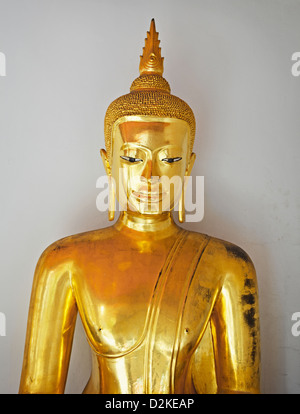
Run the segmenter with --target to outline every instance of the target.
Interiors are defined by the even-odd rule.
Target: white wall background
[[[150,1],[134,0],[0,0],[0,51],[6,56],[6,77],[0,77],[0,182],[1,211],[0,311],[6,316],[6,336],[0,336],[0,393],[14,393],[18,391],[26,328],[27,315],[34,269],[39,256],[50,243],[64,236],[108,225],[107,215],[96,210],[96,179],[104,173],[98,150],[104,146],[103,123],[106,108],[113,99],[129,91],[130,84],[138,74],[139,59],[151,18],[155,18],[165,62],[164,75],[170,84],[172,93],[187,101],[194,111],[197,122],[197,136],[195,146],[197,160],[192,175],[205,175],[205,216],[203,222],[184,226],[236,243],[249,253],[256,266],[259,284],[261,322],[262,393],[300,393],[300,338],[292,335],[292,313],[300,311],[299,253],[300,233],[299,163],[300,137],[300,77],[291,76],[292,54],[300,49],[300,0],[154,0]],[[66,393],[80,393],[88,379],[91,356],[79,321],[76,330]]]

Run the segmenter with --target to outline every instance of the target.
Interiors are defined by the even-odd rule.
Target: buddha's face
[[[184,121],[170,118],[155,118],[147,116],[128,116],[122,118],[115,123],[113,129],[112,153],[110,160],[105,159],[107,172],[114,178],[116,194],[122,209],[134,211],[143,214],[159,214],[163,212],[172,210],[180,196],[185,176],[189,174],[192,166],[189,147],[190,137],[188,124]]]

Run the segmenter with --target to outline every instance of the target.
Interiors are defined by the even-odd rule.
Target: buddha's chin
[[[133,193],[128,201],[129,210],[134,211],[143,215],[159,215],[166,212],[170,211],[170,203],[167,197],[163,194],[153,195],[155,194],[148,194],[148,196],[141,194]]]
[[[142,202],[142,201],[138,203],[134,203],[132,210],[137,212],[143,215],[157,215],[162,213],[161,203],[159,202],[150,202],[146,201]]]

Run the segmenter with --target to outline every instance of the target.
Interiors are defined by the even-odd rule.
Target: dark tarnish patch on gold
[[[53,251],[58,251],[62,249],[66,249],[68,247],[62,244],[57,244],[53,249]]]
[[[254,308],[250,308],[250,309],[244,312],[243,315],[246,322],[249,327],[250,331],[250,335],[252,338],[252,345],[251,356],[252,364],[256,363],[255,362],[256,357],[257,353],[257,345],[258,347],[257,338],[257,333],[255,329],[254,330],[256,323],[255,313],[255,309]],[[244,295],[247,296],[249,295]]]
[[[246,304],[253,305],[255,302],[255,296],[253,294],[249,293],[249,294],[242,295],[242,297],[241,298],[243,303]]]
[[[237,246],[233,245],[228,245],[230,246],[226,246],[227,253],[233,256],[246,262],[247,263],[249,262],[249,258],[247,254],[242,249]]]
[[[244,312],[244,318],[246,322],[250,329],[253,329],[255,326],[256,319],[255,316],[255,310],[254,308],[250,308],[250,309]]]
[[[211,297],[211,290],[205,287],[201,286],[199,286],[199,290],[200,294],[205,301],[208,302],[210,301]]]
[[[255,287],[255,283],[253,279],[249,278],[246,277],[244,284],[245,289],[246,288],[249,288],[250,289]]]
[[[255,331],[252,331],[251,334],[252,340],[252,344],[251,359],[253,364],[254,364],[257,352],[257,335]]]

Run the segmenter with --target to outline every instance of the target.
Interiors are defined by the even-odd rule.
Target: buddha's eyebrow
[[[174,149],[179,152],[181,151],[181,148],[172,144],[167,144],[157,148],[154,148],[153,150],[146,146],[140,143],[125,142],[121,147],[120,150],[133,149],[138,149],[143,150],[146,152],[154,154],[164,150],[169,150],[170,148]],[[179,157],[174,157],[177,158]]]
[[[132,149],[138,149],[147,153],[150,154],[152,153],[151,149],[146,146],[145,146],[142,144],[130,144],[126,143],[121,146],[120,151],[124,151]]]
[[[121,146],[121,150],[123,150],[129,148],[141,148],[147,150],[151,150],[148,147],[142,144],[138,143],[125,143]]]

